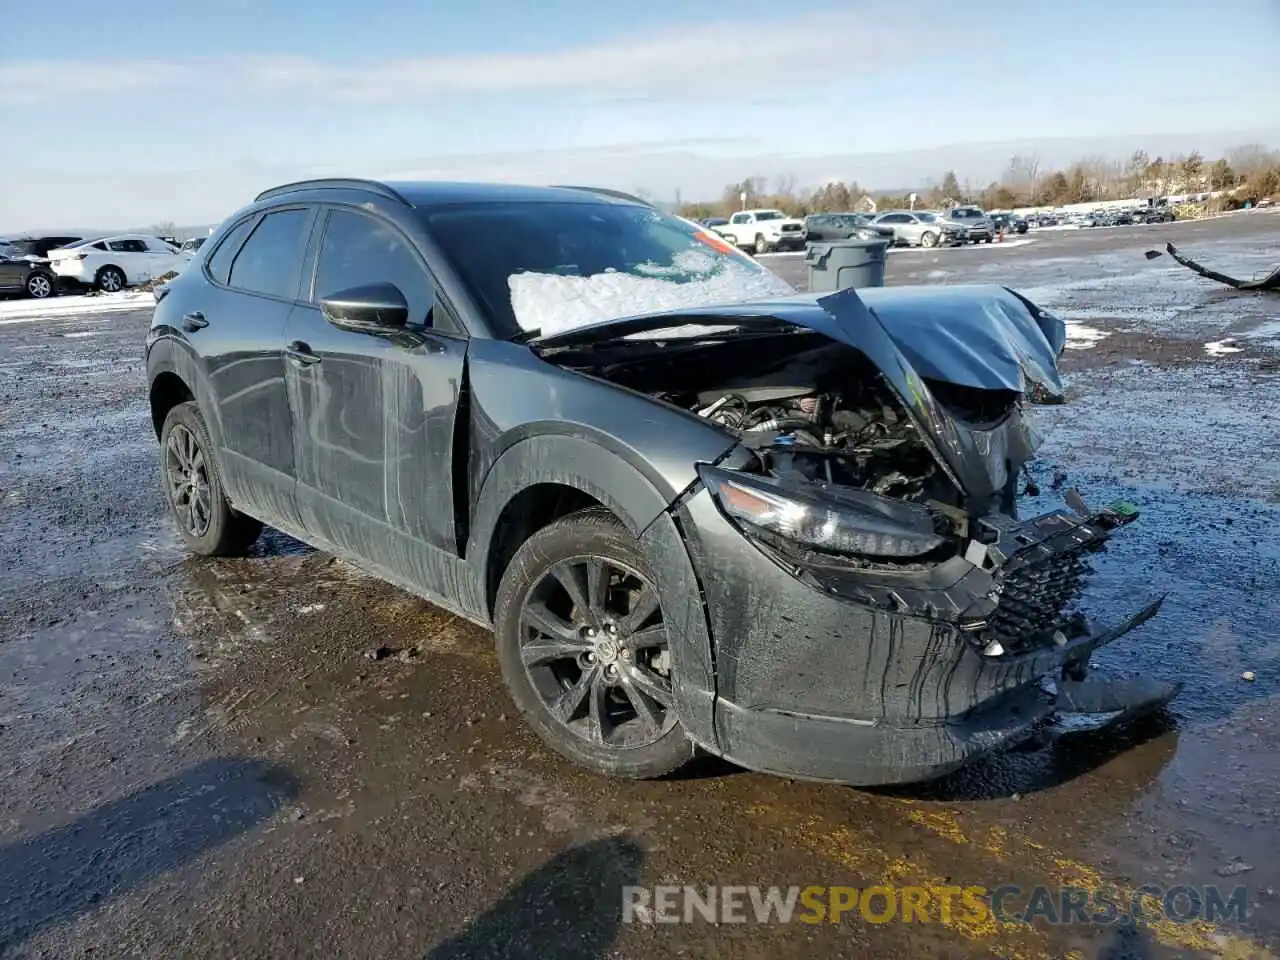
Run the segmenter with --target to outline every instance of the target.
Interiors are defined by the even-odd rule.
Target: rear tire
[[[669,775],[694,757],[695,749],[676,717],[669,648],[656,586],[645,557],[626,528],[610,512],[595,508],[574,513],[538,531],[518,549],[503,576],[494,606],[497,655],[510,696],[530,726],[557,753],[593,771],[610,776],[643,779]]]
[[[103,268],[98,272],[95,285],[98,290],[105,293],[113,293],[121,291],[125,288],[127,280],[124,273],[118,267],[108,266]]]
[[[25,287],[27,295],[33,299],[44,299],[56,295],[57,290],[56,282],[47,275],[42,273],[32,273],[27,279]]]
[[[241,556],[259,537],[263,526],[261,522],[233,509],[226,497],[206,425],[196,403],[189,401],[174,406],[167,415],[160,435],[160,460],[162,485],[170,513],[187,548],[201,556]]]

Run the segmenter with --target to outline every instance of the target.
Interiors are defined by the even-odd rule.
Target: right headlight
[[[930,511],[918,504],[895,500],[850,488],[808,490],[770,478],[702,466],[698,472],[721,511],[747,533],[762,531],[820,551],[876,557],[909,558],[925,555],[945,542],[936,532]]]

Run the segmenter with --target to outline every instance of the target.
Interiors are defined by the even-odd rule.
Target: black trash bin
[[[888,241],[881,239],[847,239],[827,242],[814,242],[809,245],[805,260],[808,267],[809,291],[814,292],[832,292],[850,288],[883,287],[884,281]]]

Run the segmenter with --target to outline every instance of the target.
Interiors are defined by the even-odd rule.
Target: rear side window
[[[230,285],[250,292],[292,299],[296,297],[301,264],[307,239],[307,231],[312,211],[304,209],[290,209],[267,214],[258,224],[233,261],[230,276]]]
[[[108,245],[110,250],[114,252],[118,252],[141,253],[146,252],[146,246],[143,241],[135,239],[123,239],[125,240],[109,241]]]
[[[404,236],[395,228],[374,217],[342,210],[333,210],[329,217],[318,259],[314,291],[316,300],[356,287],[382,282],[392,283],[403,293],[409,306],[409,322],[416,325],[425,323],[434,299],[434,290],[428,275]]]
[[[228,285],[231,266],[235,256],[239,251],[255,222],[255,217],[251,216],[235,225],[227,234],[208,261],[208,270],[215,281],[223,285]]]

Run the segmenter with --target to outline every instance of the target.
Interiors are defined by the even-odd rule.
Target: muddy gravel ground
[[[1033,473],[1041,491],[1023,509],[1053,507],[1072,484],[1091,502],[1133,499],[1145,513],[1099,560],[1090,603],[1100,621],[1129,613],[1150,595],[1168,594],[1162,614],[1098,659],[1110,669],[1185,681],[1185,691],[1168,712],[1128,729],[1047,737],[925,788],[876,792],[791,782],[708,761],[674,782],[607,782],[551,756],[513,716],[485,633],[281,535],[266,534],[248,559],[197,562],[184,556],[163,513],[141,356],[148,300],[0,305],[0,956],[24,957],[794,957],[1241,957],[1280,954],[1280,743],[1275,706],[1280,677],[1280,373],[1280,297],[1233,293],[1143,252],[1168,240],[1221,269],[1252,272],[1280,257],[1280,216],[1258,213],[1195,224],[1036,234],[1015,244],[891,254],[888,282],[1004,282],[1036,297],[1072,322],[1068,404],[1038,410],[1048,439]],[[1005,924],[968,916],[875,924],[855,911],[836,923],[623,923],[620,888],[630,885],[932,885],[1109,888],[1124,912],[1141,887],[1244,888],[1244,918],[1187,922],[1153,915],[1143,924]],[[804,282],[801,258],[769,257],[779,274]]]

